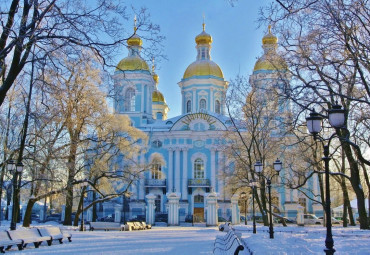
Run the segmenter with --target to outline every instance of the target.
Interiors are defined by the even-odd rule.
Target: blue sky
[[[259,7],[268,5],[272,0],[239,0],[234,3],[234,7],[226,0],[130,0],[125,2],[137,8],[146,7],[151,16],[152,22],[160,26],[162,35],[166,37],[164,43],[164,54],[169,58],[158,63],[156,71],[160,78],[158,87],[165,97],[167,103],[170,107],[169,118],[181,114],[181,96],[180,89],[177,84],[181,79],[187,67],[196,59],[195,38],[202,31],[203,13],[205,17],[206,30],[213,38],[211,57],[221,68],[227,81],[233,79],[239,74],[246,76],[250,75],[257,58],[262,54],[261,39],[267,31],[267,25],[259,28],[257,22]],[[122,58],[127,56],[127,51],[123,51]]]

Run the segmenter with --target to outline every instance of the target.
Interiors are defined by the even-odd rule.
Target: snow
[[[192,226],[188,225],[174,227],[158,226],[154,226],[151,230],[123,232],[117,231],[92,231],[80,232],[74,227],[67,227],[60,225],[63,230],[72,233],[72,242],[65,241],[64,244],[57,244],[55,241],[51,247],[44,244],[37,250],[30,244],[23,252],[18,252],[14,247],[6,253],[27,254],[140,254],[173,254],[177,255],[194,254],[212,254],[214,241],[217,235],[224,235],[227,233],[218,231],[218,227],[206,227],[203,225]],[[274,228],[274,239],[269,238],[268,228],[258,224],[257,227],[257,234],[253,234],[251,226],[238,225],[234,226],[235,230],[241,234],[243,243],[255,254],[272,254],[276,255],[285,254],[324,254],[326,229],[321,226],[310,226],[300,227],[293,225],[286,227],[276,224]],[[344,228],[336,225],[333,230],[334,247],[338,255],[343,254],[360,255],[370,254],[370,230],[360,230],[358,226]],[[7,229],[10,223],[2,221],[0,228],[2,230]],[[246,248],[241,254],[249,254]],[[48,222],[47,224],[59,225],[56,223],[52,223]],[[32,226],[38,226],[44,224],[36,224]]]

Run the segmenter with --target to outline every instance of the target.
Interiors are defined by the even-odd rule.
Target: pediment
[[[205,113],[192,113],[185,115],[178,120],[177,121],[173,126],[170,131],[195,131],[202,132],[211,130],[226,130],[226,128],[224,124],[217,118],[209,114]]]

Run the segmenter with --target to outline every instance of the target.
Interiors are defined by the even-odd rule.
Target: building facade
[[[148,134],[149,140],[149,149],[137,156],[138,161],[145,162],[150,162],[150,169],[144,172],[136,184],[130,187],[130,196],[103,205],[105,214],[121,211],[127,218],[148,214],[149,199],[154,206],[155,215],[160,216],[169,212],[169,196],[178,197],[178,211],[179,221],[185,221],[188,215],[193,215],[195,221],[203,221],[210,209],[206,201],[209,194],[213,194],[217,199],[217,215],[229,220],[232,215],[232,194],[226,191],[226,184],[222,171],[232,163],[225,155],[224,150],[226,144],[224,133],[232,127],[232,123],[225,113],[225,100],[228,84],[219,65],[212,61],[211,55],[212,37],[206,32],[204,23],[202,33],[195,37],[196,49],[196,60],[188,66],[178,84],[181,91],[181,115],[167,119],[169,108],[162,93],[158,89],[159,78],[153,67],[151,72],[148,65],[140,55],[142,40],[136,33],[127,41],[128,47],[128,55],[118,63],[114,76],[116,99],[114,105],[115,114],[127,114],[131,119],[132,125]],[[250,79],[250,83],[257,87],[270,86],[277,86],[276,81],[282,79],[278,77],[277,71],[286,70],[286,63],[276,54],[277,38],[270,32],[262,39],[264,54],[257,61]],[[298,192],[279,187],[277,204],[288,217],[295,217],[298,204]],[[307,206],[312,208],[312,204],[307,200]],[[288,109],[289,105],[285,103],[284,110]]]

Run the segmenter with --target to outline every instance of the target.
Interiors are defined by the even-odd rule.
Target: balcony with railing
[[[208,179],[188,179],[188,185],[189,189],[191,187],[210,187],[210,180]]]
[[[166,187],[166,179],[146,179],[145,182],[145,186],[148,187]]]

